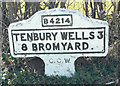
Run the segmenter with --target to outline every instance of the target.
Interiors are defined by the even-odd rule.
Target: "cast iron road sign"
[[[74,65],[74,61],[79,57],[87,56],[98,57],[106,56],[108,52],[108,23],[105,21],[89,18],[88,18],[79,12],[75,10],[67,9],[49,9],[51,10],[46,10],[40,11],[36,13],[30,18],[29,19],[10,24],[9,29],[8,27],[9,32],[10,50],[13,57],[40,57],[45,63],[45,74],[50,75],[61,75],[70,76],[70,74],[75,72]],[[48,72],[50,68],[51,72]]]

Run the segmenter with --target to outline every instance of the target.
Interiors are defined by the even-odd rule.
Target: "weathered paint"
[[[26,20],[21,21],[10,24],[9,29],[8,27],[9,32],[10,50],[13,57],[39,57],[44,61],[45,65],[45,74],[48,75],[60,75],[71,76],[74,74],[75,70],[74,66],[74,62],[78,57],[85,56],[99,57],[106,56],[108,52],[108,23],[105,21],[89,18],[85,16],[79,12],[75,10],[67,9],[56,8],[56,9],[45,10],[37,12],[33,16]],[[64,34],[62,33],[67,33],[67,39],[63,39],[61,34]],[[54,46],[56,42],[60,46],[55,49],[53,49],[53,44]],[[44,34],[45,38],[41,40],[39,37],[44,35],[40,34]],[[31,34],[33,38],[29,38]],[[75,47],[79,45],[81,47]],[[39,47],[43,46],[42,47],[42,48]],[[66,42],[66,47],[65,45]]]

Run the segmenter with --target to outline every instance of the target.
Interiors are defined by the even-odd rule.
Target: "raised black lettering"
[[[61,43],[63,47],[63,50],[65,50],[65,46],[67,45],[67,42],[63,43],[64,42]]]
[[[45,18],[44,20],[44,24],[48,24],[48,19]]]
[[[26,44],[24,42],[22,45],[22,50],[25,51],[28,49]]]
[[[56,18],[56,24],[60,24],[60,18]]]
[[[33,41],[33,37],[32,33],[30,34],[31,33],[27,33],[27,40],[29,41]]]
[[[65,22],[70,23],[70,21],[68,17],[65,21]]]
[[[46,33],[46,40],[53,40],[51,38],[51,34],[50,33]]]
[[[67,50],[73,50],[72,44],[70,43],[69,42]]]
[[[39,50],[44,50],[44,44],[43,43],[39,43]]]
[[[76,38],[72,38],[74,33],[75,32],[69,32],[69,40],[74,40]]]
[[[45,40],[45,33],[43,33],[43,36],[40,32],[39,35],[40,40]]]
[[[76,40],[81,40],[81,38],[78,38],[78,34],[79,33],[75,32]]]
[[[18,35],[20,34],[12,34],[15,35],[16,39],[17,42],[18,40]]]
[[[82,49],[84,50],[88,49],[89,46],[88,43],[84,42],[82,44]]]
[[[63,40],[67,40],[67,34],[69,33],[65,32],[61,32],[62,41]]]
[[[50,43],[46,43],[46,47],[45,45],[46,49],[47,50],[51,50],[51,44]]]
[[[53,32],[52,34],[54,38],[55,41],[56,39],[57,32],[54,34]]]
[[[90,32],[90,37],[88,38],[93,39],[95,38],[94,33],[95,32]]]
[[[64,23],[64,18],[60,19],[62,20],[62,23]]]
[[[79,42],[75,42],[75,50],[81,50],[80,47],[81,44]]]
[[[33,51],[37,51],[37,44],[33,43],[32,44],[32,49]]]
[[[98,35],[99,34],[97,37],[98,39],[102,39],[103,37],[103,31],[98,31]]]
[[[82,32],[82,36],[83,40],[88,40],[88,38],[85,38],[85,36],[84,32]]]
[[[50,21],[50,23],[54,24],[54,22],[53,17]]]
[[[33,33],[34,35],[34,41],[39,39],[38,34],[39,33]]]
[[[53,43],[53,50],[60,50],[60,48],[59,43]]]
[[[25,33],[21,33],[21,41],[26,41],[26,39],[24,39]]]

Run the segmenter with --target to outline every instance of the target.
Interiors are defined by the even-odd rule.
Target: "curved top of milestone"
[[[10,24],[9,28],[17,28],[15,29],[20,28],[22,29],[23,26],[24,28],[27,27],[26,29],[29,28],[34,28],[32,27],[37,28],[43,27],[42,24],[42,16],[43,16],[50,15],[48,16],[52,15],[54,16],[54,15],[58,16],[56,15],[62,15],[60,16],[65,15],[71,14],[72,16],[72,21],[74,21],[72,25],[72,27],[94,27],[92,26],[97,27],[109,26],[107,25],[109,24],[105,21],[100,20],[86,17],[86,16],[79,12],[79,11],[71,9],[58,8],[52,9],[42,10],[37,12],[28,19],[26,20],[24,20]],[[57,26],[56,26],[57,28],[59,27]]]
[[[109,32],[108,27],[108,23],[105,21],[100,20],[86,17],[81,13],[80,12],[75,10],[69,9],[55,8],[57,9],[44,10],[36,12],[33,16],[26,20],[19,21],[11,24],[10,25],[8,29],[9,34],[10,50],[12,56],[15,57],[39,57],[44,61],[45,65],[45,74],[48,75],[60,75],[71,76],[73,75],[75,71],[74,64],[75,60],[79,57],[88,57],[86,56],[99,57],[106,56],[108,52],[108,38],[109,40],[108,34]]]
[[[86,17],[83,14],[76,10],[59,8],[54,8],[56,9],[42,10],[37,12],[29,18],[30,19],[20,21],[10,24],[9,28],[8,29],[9,34],[10,46],[11,54],[15,57],[29,57],[45,55],[54,55],[54,56],[57,55],[62,54],[59,56],[64,57],[64,55],[80,57],[78,56],[106,56],[108,51],[108,23],[105,21],[100,20]]]

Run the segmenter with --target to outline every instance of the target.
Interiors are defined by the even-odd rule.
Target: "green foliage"
[[[78,2],[74,3],[66,3],[59,4],[62,2],[58,3],[54,4],[54,3],[54,2],[49,3],[45,2],[46,3],[40,2],[41,3],[33,2],[35,3],[25,2],[14,2],[9,4],[9,8],[10,7],[8,10],[8,6],[7,2],[3,2],[5,3],[2,3],[3,15],[3,21],[4,27],[7,27],[9,26],[9,23],[13,22],[18,21],[29,18],[32,15],[39,10],[45,10],[43,9],[62,7],[66,6],[66,8],[72,9],[76,9],[83,13],[88,15],[90,17],[96,18],[107,21],[109,24],[109,30],[110,34],[109,44],[109,48],[111,48],[111,51],[109,51],[109,55],[104,58],[92,58],[89,60],[88,60],[85,58],[80,58],[75,62],[76,71],[72,78],[68,78],[64,76],[45,76],[44,74],[42,75],[35,71],[32,71],[30,67],[26,64],[26,60],[23,58],[14,58],[9,54],[9,49],[8,34],[6,29],[4,28],[3,29],[3,50],[2,59],[4,63],[3,74],[3,79],[2,81],[3,85],[8,84],[102,84],[101,86],[107,82],[113,81],[116,80],[117,77],[118,79],[117,72],[118,65],[120,65],[120,62],[118,56],[117,47],[116,43],[117,44],[118,37],[117,36],[119,28],[118,25],[119,25],[116,12],[113,8],[115,8],[118,6],[113,3],[110,2],[106,3],[99,2],[93,3],[95,2],[89,3],[87,4],[85,8],[85,2],[79,3]],[[11,7],[11,13],[10,10],[9,10]],[[120,12],[117,14],[120,15]],[[53,4],[56,6],[52,6]],[[88,10],[88,11],[85,10],[89,9]],[[11,17],[13,16],[14,18]],[[7,68],[7,72],[6,70]]]
[[[68,78],[64,76],[49,76],[41,75],[36,72],[33,72],[25,66],[28,66],[25,64],[25,60],[21,58],[13,58],[11,55],[7,54],[8,55],[2,54],[2,57],[7,59],[9,62],[14,61],[15,64],[11,67],[13,68],[9,68],[8,71],[3,74],[3,75],[6,74],[6,75],[2,77],[5,77],[5,80],[2,81],[4,85],[5,84],[99,84],[97,83],[106,84],[99,81],[104,80],[106,81],[106,76],[113,74],[116,70],[116,68],[119,63],[120,62],[115,59],[112,59],[111,61],[111,59],[107,62],[100,58],[93,58],[93,60],[87,60],[83,58],[80,58],[76,64],[78,64],[80,65],[76,66],[76,72],[73,76],[73,77]],[[82,63],[79,61],[82,59],[83,59]],[[113,78],[116,76],[112,76],[109,78]],[[80,62],[81,64],[79,64]],[[10,65],[9,63],[8,65]]]

